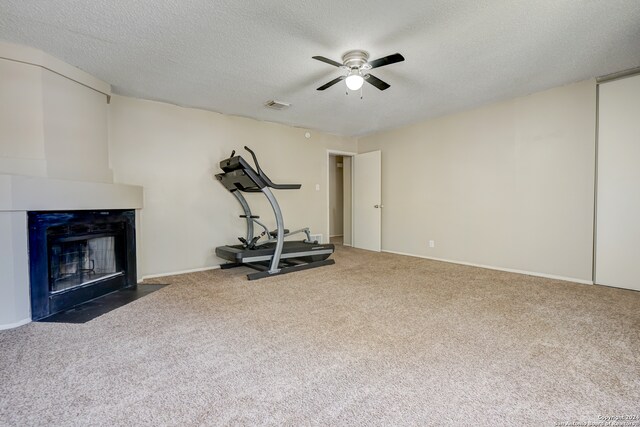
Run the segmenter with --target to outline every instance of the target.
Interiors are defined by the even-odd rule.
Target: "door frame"
[[[351,207],[351,237],[350,241],[353,242],[353,158],[359,153],[328,149],[327,148],[326,159],[326,208],[326,228],[325,230],[327,238],[326,243],[330,243],[330,156],[335,156],[352,157],[351,182],[352,193],[350,202]]]

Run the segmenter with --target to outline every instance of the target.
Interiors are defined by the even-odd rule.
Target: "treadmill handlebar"
[[[248,151],[251,155],[254,161],[254,163],[256,166],[257,171],[259,175],[263,175],[263,174],[256,156],[253,150],[251,150],[248,146],[244,146],[244,149]]]
[[[302,184],[276,184],[272,182],[268,176],[264,173],[260,167],[257,157],[253,151],[248,146],[244,146],[245,150],[247,150],[251,155],[255,163],[258,175],[262,178],[266,185],[271,188],[284,190],[289,189],[300,189]]]

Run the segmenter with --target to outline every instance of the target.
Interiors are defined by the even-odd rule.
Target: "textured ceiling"
[[[489,0],[396,0],[392,2],[370,1],[284,0],[127,0],[0,0],[0,39],[39,48],[112,84],[115,93],[194,107],[346,135],[361,135],[391,128],[494,101],[639,66],[640,62],[640,0],[537,0],[533,1]],[[310,58],[317,54],[339,61],[343,52],[353,49],[369,50],[372,59],[399,52],[407,61],[374,70],[373,74],[392,85],[384,93],[365,83],[363,100],[355,92],[346,97],[343,82],[321,93],[314,88],[340,75],[340,70]],[[275,111],[262,106],[270,98],[292,103],[289,110]]]

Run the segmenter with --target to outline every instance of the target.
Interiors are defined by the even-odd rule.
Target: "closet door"
[[[381,151],[375,151],[353,156],[353,247],[379,252],[381,251],[381,211],[383,207],[381,197]]]
[[[596,284],[640,290],[640,75],[601,84],[599,88],[599,120],[598,153],[595,279]]]

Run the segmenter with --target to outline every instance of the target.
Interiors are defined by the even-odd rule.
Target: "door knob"
[[[376,204],[375,206],[374,204],[374,208],[382,208],[385,206]]]

